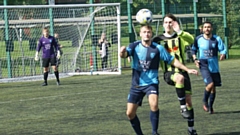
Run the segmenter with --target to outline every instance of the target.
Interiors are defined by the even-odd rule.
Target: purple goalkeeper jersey
[[[43,36],[40,38],[38,44],[37,49],[38,53],[41,49],[42,47],[42,58],[51,58],[55,57],[55,54],[54,47],[56,51],[59,50],[58,44],[57,43],[54,37],[49,35],[47,38]]]

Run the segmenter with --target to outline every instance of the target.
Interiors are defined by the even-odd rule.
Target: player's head
[[[207,35],[211,35],[213,30],[213,27],[211,26],[213,26],[211,22],[204,22],[202,26],[203,28],[203,34]]]
[[[199,25],[199,29],[200,33],[203,33],[203,25]]]
[[[140,36],[142,40],[142,41],[147,42],[151,41],[152,35],[152,27],[149,25],[142,25],[140,29]]]
[[[43,28],[42,33],[44,37],[48,37],[49,36],[49,32],[48,28]]]
[[[177,18],[172,14],[166,14],[163,19],[163,25],[165,32],[170,33],[174,32],[173,31],[172,24],[173,21],[177,21]]]

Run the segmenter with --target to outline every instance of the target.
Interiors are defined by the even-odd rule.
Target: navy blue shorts
[[[142,105],[142,101],[145,95],[155,94],[157,95],[159,94],[159,90],[157,89],[159,89],[158,84],[154,84],[150,85],[137,87],[131,87],[130,92],[128,95],[128,103],[132,103],[137,104],[140,106]]]
[[[203,80],[205,84],[206,85],[207,85],[213,82],[214,84],[214,86],[222,86],[221,81],[221,77],[219,72],[215,73],[211,73],[208,68],[208,65],[206,63],[202,62],[200,64],[200,70]]]

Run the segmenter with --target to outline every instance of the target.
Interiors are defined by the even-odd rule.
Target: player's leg
[[[149,87],[145,89],[146,94],[147,92],[148,98],[148,99],[150,107],[150,119],[152,126],[152,135],[158,135],[158,131],[159,119],[159,115],[158,100],[158,93],[159,95],[158,89],[158,85],[150,85]]]
[[[214,87],[213,78],[212,80],[211,74],[208,69],[201,69],[200,67],[201,74],[204,82],[206,86],[204,91],[203,100],[203,107],[204,111],[208,112],[209,110],[209,99],[211,92]]]
[[[142,101],[144,94],[139,90],[136,89],[138,88],[133,88],[135,89],[131,89],[129,94],[128,97],[127,109],[126,114],[130,122],[132,127],[137,135],[143,135],[141,128],[140,121],[138,118],[137,114],[136,113],[138,106],[141,106]]]
[[[56,65],[57,60],[55,59],[57,58],[51,58],[51,65],[55,75],[57,83],[57,85],[60,85],[59,75],[58,68]]]
[[[44,80],[44,84],[43,82],[42,86],[47,86],[48,85],[47,81],[49,70],[49,65],[50,59],[48,58],[44,58],[42,59],[42,63],[44,74],[43,72]]]
[[[189,113],[187,109],[186,102],[185,92],[184,85],[184,76],[182,74],[178,73],[174,73],[171,77],[171,81],[172,79],[174,83],[175,81],[176,94],[177,92],[178,99],[180,103],[180,106],[182,115],[184,118],[188,118],[190,114]]]
[[[213,106],[215,100],[216,94],[216,86],[221,86],[221,78],[220,73],[211,73],[211,76],[213,80],[214,84],[213,88],[212,89],[210,94],[209,109],[209,113],[212,114],[214,113]]]

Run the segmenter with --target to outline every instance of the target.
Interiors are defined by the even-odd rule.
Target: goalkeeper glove
[[[58,49],[57,54],[57,59],[60,59],[61,55],[60,56],[60,51]]]
[[[35,57],[35,61],[38,61],[39,59],[38,53],[39,54],[40,53],[36,52]]]

